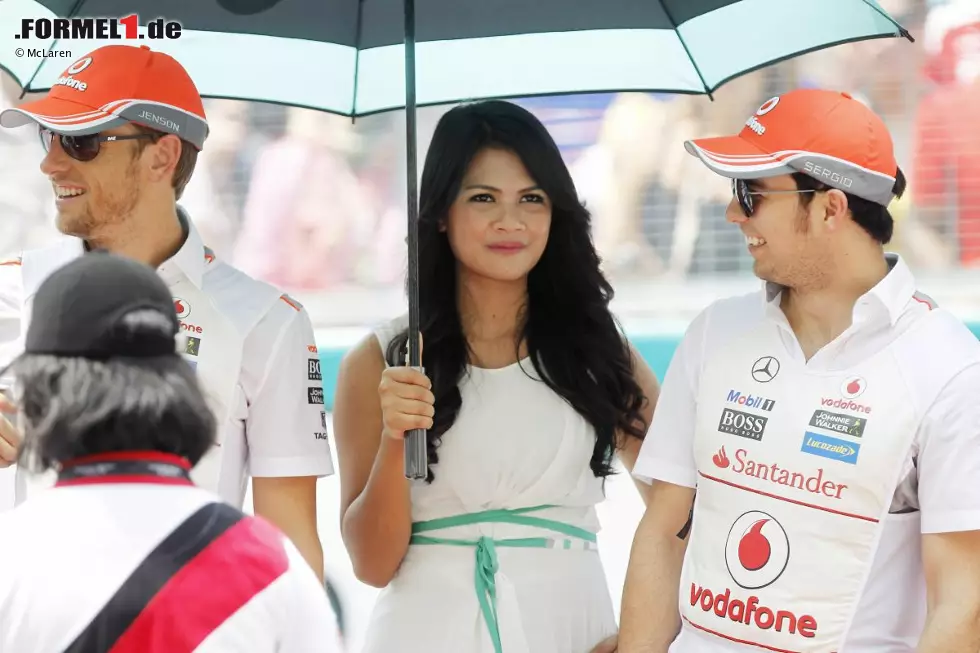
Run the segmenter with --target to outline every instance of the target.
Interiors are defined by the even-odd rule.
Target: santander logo
[[[843,491],[849,488],[847,484],[837,482],[826,477],[823,468],[817,468],[815,473],[803,473],[785,468],[773,463],[760,462],[749,457],[749,451],[743,448],[735,450],[733,464],[723,445],[712,457],[712,461],[717,468],[729,470],[734,473],[771,483],[778,486],[834,499],[841,499]]]
[[[726,468],[730,466],[730,462],[723,446],[717,453],[713,455],[712,460],[717,467],[721,468]]]

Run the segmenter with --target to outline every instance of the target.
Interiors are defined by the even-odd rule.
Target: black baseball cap
[[[101,250],[94,250],[76,259],[51,274],[40,286],[34,298],[32,315],[25,339],[25,353],[96,359],[120,357],[154,357],[178,354],[176,337],[179,332],[179,325],[170,291],[155,270],[145,264]],[[137,311],[157,312],[163,318],[159,323],[167,325],[165,329],[131,328],[124,321],[126,316]]]

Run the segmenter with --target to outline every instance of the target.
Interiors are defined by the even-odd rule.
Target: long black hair
[[[590,466],[597,478],[613,473],[611,464],[617,430],[642,440],[647,427],[641,412],[645,397],[634,377],[629,346],[608,305],[615,293],[600,270],[600,262],[591,238],[591,216],[580,201],[558,147],[542,123],[528,111],[510,102],[487,101],[454,107],[440,119],[428,150],[421,179],[419,230],[419,289],[420,327],[424,341],[424,364],[435,398],[433,427],[427,432],[429,464],[438,463],[437,448],[443,435],[453,424],[463,401],[458,387],[470,356],[457,305],[456,261],[446,233],[440,230],[458,193],[473,157],[486,148],[498,148],[514,152],[552,203],[552,220],[548,240],[541,259],[528,275],[528,297],[515,350],[525,341],[530,359],[540,378],[589,422],[597,434]],[[405,365],[407,329],[393,339],[384,355],[390,365]],[[428,480],[434,477],[430,466]]]

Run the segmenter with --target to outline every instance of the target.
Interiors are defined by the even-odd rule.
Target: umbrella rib
[[[679,26],[675,20],[667,4],[667,0],[662,0],[661,5],[680,42],[696,72],[709,99],[714,102],[713,94],[711,90],[708,86],[692,54],[679,30]]]
[[[358,0],[355,41],[355,64],[351,113],[352,125],[356,120],[356,116],[359,76],[359,61],[361,49],[362,32],[363,24],[363,8],[365,0]]]
[[[888,14],[883,11],[874,3],[870,2],[867,0],[862,0],[865,4],[873,9],[898,28],[900,36],[905,38],[914,43],[915,40],[908,31]]]
[[[46,51],[42,58],[42,60],[35,69],[33,74],[28,81],[22,88],[21,99],[26,95],[35,79],[43,67],[48,58]],[[86,0],[76,0],[74,4],[65,17],[70,19],[79,11]],[[50,50],[54,50],[58,43],[58,39],[55,39],[52,43]]]

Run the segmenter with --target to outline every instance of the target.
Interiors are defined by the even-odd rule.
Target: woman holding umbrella
[[[439,122],[429,148],[421,182],[419,236],[421,329],[426,373],[404,366],[408,318],[385,324],[348,354],[340,368],[334,420],[341,471],[342,533],[359,580],[384,589],[374,612],[364,652],[587,653],[616,631],[614,614],[596,544],[596,504],[603,499],[604,478],[612,473],[613,452],[631,469],[660,391],[654,374],[628,343],[607,306],[613,290],[601,272],[590,234],[590,222],[554,141],[536,117],[512,103],[493,101],[452,108]],[[404,476],[404,433],[415,428],[427,429],[430,467],[427,481],[413,487]]]

